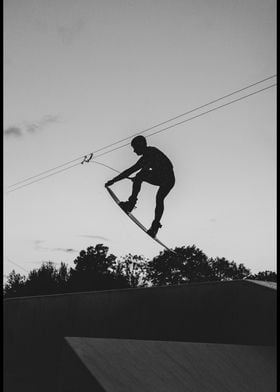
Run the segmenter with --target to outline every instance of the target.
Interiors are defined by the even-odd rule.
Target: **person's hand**
[[[114,181],[113,180],[109,180],[109,181],[105,183],[105,187],[108,187],[114,184]]]

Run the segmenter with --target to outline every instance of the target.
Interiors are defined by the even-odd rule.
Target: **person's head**
[[[137,155],[142,155],[147,147],[147,142],[145,137],[140,135],[132,139],[131,144],[132,147],[134,151]]]

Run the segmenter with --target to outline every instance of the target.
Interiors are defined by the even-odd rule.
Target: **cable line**
[[[143,134],[155,128],[163,125],[169,122],[179,118],[217,102],[252,87],[271,79],[276,77],[278,75],[275,74],[266,78],[256,82],[248,85],[240,89],[236,90],[221,97],[213,100],[207,103],[185,112],[160,123],[154,125],[139,132],[133,134],[128,137],[119,140],[96,150],[91,153],[92,155],[105,150],[120,143],[130,139],[134,136],[138,135]],[[26,182],[44,175],[60,168],[68,165],[79,160],[80,161],[84,156],[84,155],[62,164],[55,167],[39,173],[38,174],[22,180],[8,186],[7,189],[9,189]],[[119,147],[121,148],[131,143],[129,143]],[[114,151],[119,148],[108,151],[110,152]],[[106,154],[99,154],[97,157],[101,156]]]
[[[258,93],[266,90],[275,86],[277,84],[273,84],[257,91],[246,95],[237,99],[231,101],[222,105],[216,107],[207,111],[206,111],[194,116],[182,121],[169,126],[157,131],[150,134],[146,136],[148,138],[154,135],[165,131],[176,126],[187,122],[219,109],[229,105],[231,104],[242,100]],[[94,158],[98,158],[112,152],[122,148],[126,146],[130,145],[130,143],[127,143],[123,145],[115,148],[103,153],[96,156]]]
[[[82,156],[80,157],[75,159],[67,162],[65,163],[48,170],[41,172],[38,174],[25,179],[17,182],[7,187],[8,189],[20,184],[26,182],[42,175],[50,172],[65,166],[69,164],[79,160],[79,161],[84,157]]]
[[[276,74],[262,80],[246,86],[246,87],[242,88],[231,93],[225,95],[219,98],[213,100],[207,103],[190,110],[171,118],[167,120],[150,127],[140,132],[135,133],[129,136],[104,147],[100,148],[92,153],[95,154],[122,142],[130,139],[134,136],[136,136],[147,132],[157,127],[179,118],[210,105],[226,98],[233,95],[243,91],[254,86],[264,82],[277,76]],[[97,155],[100,156],[102,155]]]
[[[68,170],[76,166],[80,165],[80,163],[76,163],[78,164],[75,164],[66,168],[59,170],[46,176],[39,178],[36,180],[30,182],[26,184],[24,184],[11,190],[6,192],[6,194],[8,194],[15,191],[28,186],[32,184],[40,181],[57,174],[64,171]]]
[[[149,135],[147,135],[147,139],[148,138],[154,135],[165,131],[174,127],[182,124],[209,113],[219,109],[227,106],[233,103],[237,102],[254,95],[261,92],[269,89],[276,86],[276,83],[274,84],[266,87],[231,101],[199,114],[177,123],[171,125],[155,132]],[[46,178],[67,170],[81,164],[79,163],[76,164],[71,166],[63,169],[44,177],[38,179],[6,192],[7,194],[37,182]],[[126,146],[130,145],[130,142],[125,144],[105,152],[100,154],[95,157],[93,159],[103,156],[112,152],[120,149]],[[117,172],[119,172],[117,170],[112,168],[107,165],[103,164],[99,162],[96,162],[113,170]],[[84,155],[83,158],[85,158]],[[95,162],[94,160],[93,163]]]
[[[24,271],[28,273],[30,273],[28,271],[18,264],[14,262],[8,258],[6,256],[6,260],[10,263],[20,268]]]
[[[95,161],[89,162],[92,163],[104,166],[105,167],[110,169],[115,172],[120,173],[121,173],[121,172],[117,170],[106,164],[99,162],[98,162],[94,160]]]

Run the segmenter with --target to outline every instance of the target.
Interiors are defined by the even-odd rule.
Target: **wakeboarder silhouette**
[[[147,232],[154,239],[158,231],[162,226],[160,222],[164,209],[164,200],[174,186],[175,180],[173,165],[168,157],[161,151],[157,148],[152,146],[148,146],[146,139],[144,136],[139,135],[132,139],[131,145],[135,153],[141,157],[135,164],[106,183],[105,186],[108,187],[121,180],[127,178],[134,172],[138,171],[135,177],[132,178],[133,182],[132,193],[128,200],[120,203],[120,207],[127,213],[129,213],[134,209],[137,202],[137,197],[141,189],[142,181],[159,187],[156,196],[155,216],[150,228]]]

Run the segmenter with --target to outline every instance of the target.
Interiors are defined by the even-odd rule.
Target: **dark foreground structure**
[[[52,392],[178,392],[276,392],[276,285],[253,281],[231,281],[227,282],[197,283],[163,287],[104,291],[8,299],[4,301],[4,391]]]

